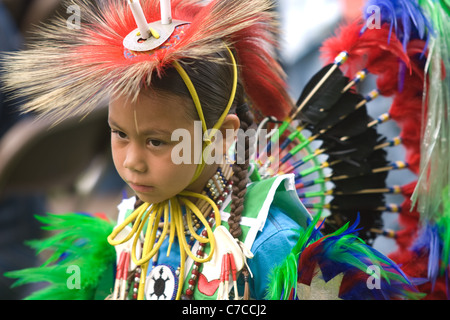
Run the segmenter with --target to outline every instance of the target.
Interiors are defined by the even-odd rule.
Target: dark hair
[[[218,55],[209,60],[184,60],[180,62],[186,72],[191,80],[197,92],[205,118],[206,123],[208,128],[212,128],[222,114],[230,99],[233,82],[233,69],[228,51],[216,54]],[[238,138],[245,139],[245,159],[240,159],[233,164],[233,175],[231,179],[233,183],[232,196],[231,211],[228,223],[230,227],[230,232],[235,238],[239,238],[242,233],[240,222],[243,209],[244,198],[248,181],[247,175],[249,163],[249,139],[246,134]],[[191,102],[191,96],[182,78],[174,68],[167,68],[160,77],[154,75],[152,81],[152,90],[162,91],[188,98]],[[236,113],[240,121],[240,127],[245,132],[253,123],[253,117],[250,112],[245,103],[245,95],[242,85],[238,80],[237,92],[232,106],[230,112]],[[194,120],[199,118],[192,102],[192,107],[188,111]]]

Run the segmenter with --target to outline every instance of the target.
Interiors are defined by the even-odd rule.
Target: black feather
[[[342,91],[350,80],[345,76],[339,68],[336,68],[324,83],[310,99],[301,110],[297,116],[303,123],[315,125],[316,124],[327,116],[328,111],[335,105],[342,95]],[[300,106],[314,89],[316,86],[334,65],[331,64],[324,67],[310,79],[304,88],[297,102],[297,106]]]
[[[334,207],[334,211],[339,212],[359,210],[365,210],[363,211],[373,210],[379,206],[384,206],[385,203],[383,194],[373,193],[375,194],[360,194],[342,195],[334,196],[330,203],[331,206]]]
[[[382,217],[382,211],[377,208],[385,206],[384,194],[364,194],[362,195],[349,195],[335,196],[330,203],[331,207],[333,208],[331,217],[327,218],[326,225],[323,232],[326,234],[333,232],[344,225],[346,222],[354,223],[359,215],[360,221],[359,226],[361,229],[359,232],[359,237],[371,246],[378,235],[370,230],[373,228],[378,229],[382,229],[384,224]]]
[[[360,159],[351,158],[339,159],[336,160],[342,160],[332,166],[333,172],[333,176],[340,176],[344,175],[353,176],[366,175],[371,173],[373,169],[387,166],[388,162],[386,159],[386,151],[382,149],[371,152],[366,158]],[[330,156],[328,160],[331,163],[335,161],[336,159]]]
[[[367,108],[364,106],[349,114],[345,118],[338,122],[332,127],[327,130],[325,134],[328,136],[332,136],[341,138],[346,136],[351,137],[358,135],[367,130],[369,123],[373,121],[373,118],[370,117],[367,112]]]
[[[329,109],[327,113],[322,113],[322,117],[319,122],[315,123],[314,126],[308,126],[308,128],[314,135],[318,133],[322,130],[326,130],[332,127],[341,121],[345,117],[354,112],[356,107],[365,98],[361,95],[351,91],[347,91],[342,95],[333,107]]]
[[[326,218],[323,233],[328,234],[335,231],[348,222],[353,223],[360,214],[360,237],[368,243],[372,244],[376,234],[370,231],[371,228],[381,228],[383,224],[380,208],[384,207],[385,203],[384,193],[354,194],[362,190],[375,189],[385,189],[387,172],[376,173],[372,170],[386,167],[388,163],[386,159],[387,154],[384,149],[374,150],[376,146],[386,140],[383,136],[377,133],[376,127],[368,127],[373,120],[368,114],[363,96],[350,90],[343,93],[343,89],[350,83],[338,67],[311,98],[307,101],[310,94],[334,65],[330,63],[313,76],[304,89],[297,102],[297,106],[302,106],[296,115],[306,129],[318,140],[322,141],[321,148],[328,157],[327,161],[332,171],[330,180],[334,185],[332,199],[330,203],[331,216]]]
[[[364,159],[373,152],[374,148],[378,145],[380,140],[380,136],[374,128],[366,128],[365,132],[364,132],[349,139],[344,141],[340,140],[340,137],[336,138],[332,136],[326,135],[323,136],[323,142],[321,148],[326,149],[326,154],[331,155],[331,161],[338,159],[348,158],[357,159]]]
[[[385,183],[388,172],[380,172],[382,173],[370,174],[361,176],[351,177],[344,179],[336,180],[332,180],[335,186],[334,191],[339,192],[346,194],[350,194],[362,190],[371,189],[386,188],[386,183]]]

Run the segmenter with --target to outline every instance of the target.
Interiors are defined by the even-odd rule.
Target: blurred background
[[[44,236],[37,221],[33,216],[47,213],[84,212],[95,213],[100,212],[114,218],[117,212],[117,206],[127,190],[115,170],[111,160],[109,130],[107,123],[107,103],[98,106],[97,110],[81,121],[75,117],[55,126],[47,120],[38,120],[31,114],[23,116],[16,110],[22,99],[12,99],[0,92],[0,299],[20,299],[36,288],[28,287],[9,288],[13,282],[3,276],[3,272],[36,266],[42,262],[29,247],[24,244],[27,240],[38,239]],[[0,51],[9,52],[25,48],[33,39],[31,33],[37,24],[44,22],[56,14],[69,17],[67,10],[58,0],[0,0]]]
[[[16,109],[21,99],[9,100],[0,92],[0,299],[20,299],[26,295],[30,287],[10,289],[11,281],[3,276],[3,272],[39,265],[39,259],[23,242],[39,238],[43,235],[34,216],[50,212],[54,213],[77,212],[104,213],[115,220],[118,202],[130,192],[116,173],[111,159],[107,121],[107,104],[99,105],[98,109],[81,122],[74,117],[56,126],[43,120],[36,121],[34,115],[21,116]],[[277,7],[281,17],[282,38],[279,56],[288,77],[288,83],[292,97],[296,101],[308,79],[324,65],[319,56],[319,48],[323,40],[333,35],[333,31],[342,22],[361,15],[363,0],[278,0]],[[35,25],[45,21],[55,14],[70,17],[58,0],[0,0],[0,51],[8,52],[25,48],[30,40],[29,36]],[[381,98],[373,102],[369,110],[375,117],[388,110],[391,101]],[[396,249],[394,240],[380,238],[375,244],[376,248],[386,254]],[[398,136],[398,128],[393,124],[386,124],[382,127],[388,137]],[[385,214],[384,218],[387,228],[397,229],[395,214]],[[389,159],[405,159],[402,148],[391,148]],[[362,92],[370,92],[375,86],[370,79],[363,84]],[[402,184],[394,173],[389,175],[388,184]]]

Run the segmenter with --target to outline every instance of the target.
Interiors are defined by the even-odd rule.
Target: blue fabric
[[[254,277],[249,281],[251,296],[256,299],[261,300],[265,297],[268,284],[269,284],[269,276],[272,269],[276,266],[282,263],[295,245],[298,240],[301,227],[288,216],[279,209],[275,207],[271,207],[267,220],[262,232],[259,231],[251,250],[254,255],[253,259],[248,260],[248,265]]]
[[[167,257],[167,253],[169,242],[168,236],[165,241],[163,243],[159,251],[159,254],[157,264],[159,265],[164,264],[169,265],[174,269],[176,270],[180,265],[180,249],[179,245],[178,240],[179,239],[175,238],[173,243],[171,249],[169,257]],[[148,272],[152,270],[151,269],[150,266]]]

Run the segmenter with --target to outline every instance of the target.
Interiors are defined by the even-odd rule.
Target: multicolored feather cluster
[[[411,276],[425,278],[430,281],[421,286],[420,290],[428,294],[427,298],[450,299],[449,289],[448,262],[449,235],[448,222],[449,176],[450,168],[447,160],[450,147],[449,142],[450,132],[449,119],[450,58],[449,54],[450,8],[447,1],[371,1],[370,3],[386,8],[390,7],[391,17],[386,23],[395,27],[397,36],[402,39],[403,45],[411,60],[412,72],[402,74],[400,69],[398,73],[402,81],[402,90],[394,95],[391,114],[402,129],[407,155],[413,171],[418,177],[411,192],[405,200],[405,206],[408,210],[401,213],[399,221],[404,228],[402,236],[407,235],[407,242],[403,236],[398,238],[399,250],[390,256],[400,263]]]
[[[332,235],[335,230],[329,228],[330,224],[341,227],[346,223],[355,221],[359,212],[363,221],[371,216],[376,217],[375,211],[397,213],[402,229],[397,231],[383,230],[373,220],[368,223],[370,230],[396,239],[398,250],[389,256],[402,265],[409,275],[422,279],[421,291],[428,294],[427,298],[449,295],[441,289],[448,288],[448,253],[450,248],[446,201],[450,196],[448,186],[450,169],[447,161],[449,146],[449,57],[449,8],[445,1],[385,0],[367,2],[366,9],[375,6],[381,9],[381,25],[377,28],[368,28],[367,15],[338,29],[337,34],[324,42],[321,49],[326,66],[314,76],[305,88],[297,104],[301,106],[295,114],[300,130],[310,131],[313,141],[321,140],[320,148],[309,150],[306,155],[296,161],[291,160],[295,152],[313,142],[294,131],[282,143],[282,150],[289,143],[299,140],[282,159],[283,166],[281,172],[296,172],[299,194],[306,206],[319,216],[324,208],[329,209],[331,214],[322,225],[322,232]],[[376,92],[392,100],[388,113],[371,122],[367,120],[367,110],[351,114],[350,110],[364,98],[352,90],[339,90],[352,79],[354,87],[362,79],[352,78],[360,73],[373,75],[376,80]],[[419,178],[415,181],[406,180],[403,186],[385,187],[388,170],[378,170],[391,164],[391,169],[407,168]],[[282,294],[285,299],[292,293],[294,275],[292,263],[296,262],[298,257],[291,255],[287,260],[290,265],[284,271],[280,270],[287,282],[271,289],[277,298]],[[375,127],[389,120],[395,121],[400,130],[400,136],[389,141],[379,135]],[[406,152],[405,161],[388,162],[381,146],[401,144]],[[398,204],[384,204],[383,192],[403,195],[403,201]],[[367,140],[367,149],[357,144],[345,145],[350,136],[363,141],[370,136],[375,140]],[[336,59],[344,51],[348,59],[335,70]],[[366,153],[374,144],[370,141],[378,141],[379,156]],[[294,170],[312,159],[316,160],[312,167],[299,172]],[[380,163],[377,167],[358,162],[358,153],[364,159]],[[363,222],[358,234],[367,241],[367,226]],[[328,156],[326,162],[317,163],[317,154]],[[319,172],[317,179],[302,179],[314,172]],[[320,191],[305,191],[310,186],[320,186]],[[306,272],[309,283],[312,274],[317,271],[313,268]],[[332,172],[328,177],[320,172],[328,167]],[[314,90],[322,99],[308,95]],[[332,200],[327,205],[324,196],[331,196]],[[344,211],[350,207],[356,210],[353,214]],[[353,121],[346,123],[344,118],[353,116]],[[318,202],[310,201],[311,197],[321,197]],[[324,184],[330,182],[335,186],[331,188]],[[368,204],[371,212],[364,212]],[[289,126],[281,125],[283,131]],[[366,126],[374,129],[372,134]],[[350,123],[356,125],[349,130]],[[366,198],[377,196],[377,200]],[[346,103],[338,103],[341,98]],[[283,161],[289,159],[288,166]]]
[[[429,51],[424,69],[424,94],[423,99],[426,107],[423,113],[423,123],[421,132],[420,169],[416,188],[411,198],[412,202],[420,213],[418,221],[419,230],[417,238],[410,248],[401,254],[396,253],[396,259],[405,265],[405,270],[414,276],[426,277],[429,281],[422,286],[421,290],[428,293],[427,299],[450,299],[449,258],[448,254],[450,246],[449,201],[450,168],[447,160],[450,146],[448,140],[450,136],[450,125],[448,121],[450,114],[450,96],[449,92],[450,84],[450,57],[449,53],[450,47],[449,35],[450,27],[450,7],[443,1],[420,1],[421,9],[431,19],[434,33],[430,36]],[[416,264],[408,263],[412,259]]]
[[[270,0],[255,0],[247,1],[229,0],[213,1],[206,4],[202,1],[194,0],[172,0],[172,19],[190,22],[179,41],[167,48],[157,50],[151,54],[141,54],[132,59],[125,58],[123,40],[131,32],[136,29],[136,23],[127,2],[122,0],[100,0],[96,1],[78,0],[67,4],[80,6],[82,28],[76,29],[67,27],[67,22],[62,16],[49,25],[40,27],[37,32],[38,44],[31,44],[29,50],[9,54],[4,58],[6,87],[17,90],[17,94],[29,98],[23,107],[24,111],[35,111],[44,115],[53,116],[56,121],[74,114],[85,115],[107,98],[114,94],[122,94],[135,100],[141,89],[150,84],[153,76],[163,74],[165,69],[175,60],[188,59],[210,59],[220,50],[226,50],[226,46],[236,49],[238,64],[243,66],[241,78],[248,95],[256,108],[265,114],[283,118],[291,111],[292,105],[287,93],[283,70],[269,52],[274,49],[277,30],[275,14]],[[160,20],[160,0],[143,0],[141,2],[146,18],[151,22]]]
[[[37,254],[49,254],[48,258],[42,266],[38,267],[9,272],[5,276],[18,279],[13,286],[17,286],[29,283],[41,283],[46,284],[44,288],[33,293],[25,299],[32,300],[90,300],[94,299],[99,284],[106,271],[115,263],[116,255],[115,250],[107,241],[107,237],[112,231],[114,224],[101,215],[93,215],[76,213],[58,215],[50,214],[43,217],[35,217],[45,224],[43,229],[53,233],[50,237],[42,240],[30,241],[30,246],[36,250]]]
[[[401,41],[405,50],[406,50],[411,39],[416,38],[424,40],[427,42],[429,36],[433,31],[431,22],[419,5],[419,1],[413,0],[368,0],[365,6],[365,15],[364,17],[367,21],[370,17],[368,8],[374,7],[378,8],[380,16],[381,22],[385,22],[389,24],[389,33],[395,32],[396,37]],[[367,26],[365,26],[362,31],[366,30]]]
[[[347,224],[336,232],[322,237],[317,226],[318,218],[315,218],[300,238],[297,244],[283,264],[273,270],[270,285],[267,296],[270,299],[298,299],[298,285],[312,286],[315,277],[320,277],[325,286],[336,278],[340,280],[332,284],[333,288],[327,288],[326,290],[334,290],[336,299],[347,299],[351,300],[368,299],[411,299],[420,297],[414,286],[406,277],[396,264],[388,258],[364,243],[356,234],[356,224],[351,226]],[[311,291],[324,289],[319,287],[311,287]],[[372,280],[379,283],[373,286],[369,284]],[[328,293],[326,298],[331,298]]]
[[[411,171],[417,175],[417,180],[406,184],[403,188],[404,202],[399,206],[395,206],[402,229],[390,234],[396,239],[399,249],[390,255],[409,275],[430,280],[420,286],[420,290],[428,294],[427,298],[449,298],[448,285],[448,262],[449,232],[447,220],[447,202],[449,198],[449,164],[447,160],[450,147],[448,143],[450,134],[448,121],[449,115],[449,97],[450,79],[448,75],[450,68],[449,48],[450,12],[448,3],[444,1],[388,0],[369,0],[365,8],[373,6],[381,9],[381,26],[389,35],[386,44],[392,44],[398,49],[401,41],[403,53],[408,57],[399,62],[385,54],[378,56],[376,51],[363,53],[367,62],[372,65],[366,68],[377,77],[377,86],[381,94],[392,99],[389,115],[398,125],[401,131],[400,137],[406,150],[406,161]],[[324,43],[325,57],[340,51],[342,47],[334,48],[338,41],[332,39]],[[348,40],[352,45],[357,36],[356,31],[348,39],[345,32],[339,37],[341,45]],[[362,58],[358,56],[357,60],[347,62],[348,68],[361,67]],[[361,38],[371,31],[363,24]],[[363,18],[368,19],[370,12]],[[344,31],[351,30],[349,25]],[[377,61],[378,67],[371,62]]]

